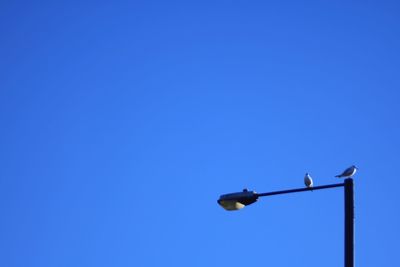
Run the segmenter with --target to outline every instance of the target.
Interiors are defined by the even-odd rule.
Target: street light
[[[311,188],[301,188],[286,190],[263,193],[257,193],[254,191],[249,191],[245,189],[241,192],[239,192],[221,195],[217,202],[225,209],[229,211],[238,210],[254,203],[261,197],[307,191],[333,188],[338,187],[344,187],[344,202],[345,218],[344,222],[345,226],[344,250],[344,267],[354,267],[354,205],[353,178],[346,178],[343,183],[333,184],[313,187]]]
[[[221,195],[218,201],[219,204],[225,209],[229,211],[238,210],[243,208],[248,205],[252,204],[257,201],[258,197],[257,193],[253,191],[249,191],[245,189],[241,192],[233,193]]]

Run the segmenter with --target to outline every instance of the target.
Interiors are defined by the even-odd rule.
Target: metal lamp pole
[[[344,180],[345,210],[345,254],[344,252],[345,258],[345,267],[354,267],[354,200],[353,181],[350,177]]]
[[[302,188],[278,191],[263,193],[256,193],[253,191],[244,190],[243,192],[221,195],[218,202],[221,206],[228,210],[238,210],[257,201],[258,198],[261,197],[307,191],[333,188],[338,187],[344,187],[344,201],[345,219],[344,226],[345,230],[344,245],[344,267],[354,267],[354,201],[353,178],[346,178],[343,183],[333,184],[313,187],[311,188]]]

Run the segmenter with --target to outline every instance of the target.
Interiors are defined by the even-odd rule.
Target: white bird
[[[356,172],[358,168],[354,165],[352,165],[352,166],[343,171],[343,173],[339,175],[334,176],[336,177],[341,178],[349,178],[353,176]]]
[[[313,181],[311,177],[308,173],[306,173],[304,179],[304,184],[305,184],[307,188],[312,188],[313,186]]]

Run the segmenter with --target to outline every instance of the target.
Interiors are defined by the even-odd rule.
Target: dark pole
[[[286,190],[277,191],[265,193],[260,193],[256,195],[259,197],[270,196],[275,195],[292,193],[308,191],[314,191],[324,189],[339,187],[341,187],[345,185],[344,183],[340,183],[336,184],[333,184],[321,186],[317,186],[310,188],[301,188]]]
[[[345,254],[345,267],[354,267],[354,204],[353,183],[353,179],[348,178],[344,180],[345,193],[345,202],[344,200],[345,206]]]
[[[254,193],[250,198],[257,200],[258,197],[262,197],[276,195],[292,193],[308,191],[312,191],[331,188],[339,187],[344,186],[344,193],[345,223],[345,230],[344,259],[344,267],[354,267],[354,203],[353,178],[346,178],[343,183],[326,185],[322,186],[318,186],[311,188],[299,188],[295,189],[285,190],[263,193]],[[244,205],[248,205],[254,203],[255,201],[250,202]],[[240,202],[237,198],[236,201]],[[224,196],[223,194],[220,198]]]

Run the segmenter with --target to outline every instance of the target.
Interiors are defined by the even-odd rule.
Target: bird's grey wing
[[[350,167],[348,168],[344,171],[342,175],[344,176],[348,176],[352,174],[353,173],[353,169],[354,168]]]

